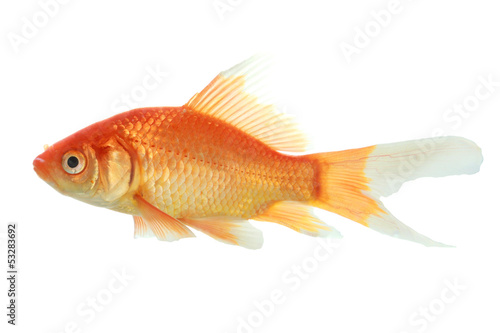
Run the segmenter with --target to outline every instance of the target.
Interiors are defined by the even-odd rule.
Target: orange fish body
[[[88,132],[101,132],[104,137],[114,138],[127,151],[134,166],[133,178],[139,179],[131,192],[137,194],[162,211],[175,218],[195,218],[215,216],[232,216],[247,219],[260,215],[271,203],[284,200],[301,201],[312,200],[314,195],[314,163],[306,156],[289,156],[278,152],[238,129],[210,116],[198,113],[187,108],[179,107],[163,108],[157,107],[131,110],[88,128]],[[137,213],[132,205],[122,211],[126,213]]]
[[[279,151],[302,152],[308,145],[303,135],[288,117],[275,111],[271,105],[261,104],[251,88],[262,59],[253,58],[220,74],[203,90],[182,107],[159,107],[135,109],[115,116],[90,126],[51,146],[34,161],[35,171],[48,183],[62,193],[91,204],[111,209],[134,216],[136,237],[155,236],[162,241],[194,236],[189,227],[199,230],[222,242],[256,249],[262,245],[262,234],[246,220],[251,219],[278,223],[311,236],[340,236],[337,231],[314,216],[310,207],[319,207],[339,214],[383,233],[429,245],[441,245],[405,226],[388,212],[378,198],[396,192],[403,182],[420,177],[477,172],[482,160],[480,149],[468,140],[452,137],[439,142],[410,141],[338,152],[293,156]],[[392,183],[386,180],[408,157],[421,154],[425,151],[429,158],[411,174],[399,175],[399,180]],[[455,166],[448,172],[442,172],[443,164]],[[440,157],[445,151],[445,163]]]

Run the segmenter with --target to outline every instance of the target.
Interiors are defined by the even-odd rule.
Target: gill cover
[[[98,193],[101,199],[108,202],[115,201],[128,192],[132,174],[132,165],[129,153],[115,138],[111,138],[102,146],[96,149],[97,161],[99,173],[99,185]]]

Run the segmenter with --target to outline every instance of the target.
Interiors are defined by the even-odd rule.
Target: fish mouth
[[[36,172],[38,176],[50,185],[55,187],[55,181],[47,171],[47,162],[43,159],[39,157],[37,157],[33,162],[34,171]]]

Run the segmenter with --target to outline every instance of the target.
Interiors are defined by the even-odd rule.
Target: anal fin
[[[291,201],[281,201],[275,203],[262,214],[251,219],[261,221],[265,221],[277,223],[304,234],[316,237],[325,237],[342,238],[340,232],[317,218],[312,211],[312,208],[299,202]]]
[[[218,217],[192,218],[184,218],[180,220],[187,225],[202,232],[219,241],[228,244],[237,245],[251,249],[257,249],[261,247],[263,243],[263,239],[262,232],[254,227],[246,220],[233,217],[220,216]]]
[[[159,240],[168,241],[173,241],[188,237],[195,237],[191,230],[178,220],[162,211],[152,205],[139,195],[135,195],[134,198],[136,199],[138,208],[141,213],[140,221],[134,217],[134,220],[136,224],[136,229],[142,235],[147,234],[147,229],[145,232],[143,223],[148,227]],[[142,220],[143,224],[140,224]]]

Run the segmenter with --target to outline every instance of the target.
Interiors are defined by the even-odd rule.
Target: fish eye
[[[68,151],[63,155],[62,162],[62,166],[65,171],[70,174],[77,174],[83,171],[84,167],[85,169],[86,161],[85,157],[81,152],[77,151]]]

